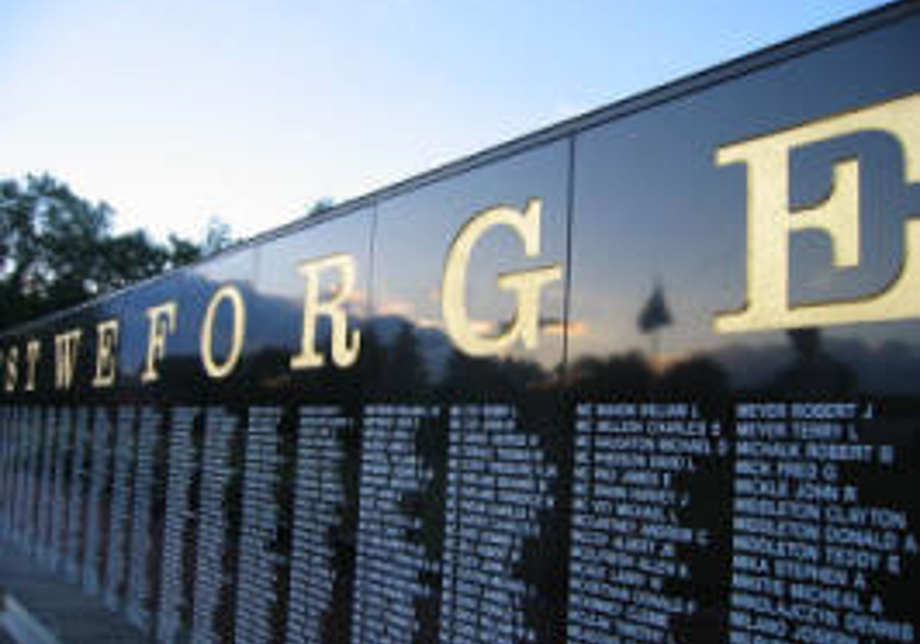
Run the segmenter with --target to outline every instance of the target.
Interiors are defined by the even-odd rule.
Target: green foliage
[[[232,245],[236,241],[233,239],[231,227],[216,216],[212,216],[209,220],[202,245],[198,250],[199,256],[206,256],[214,254]]]
[[[322,198],[307,206],[305,212],[305,217],[310,217],[318,215],[332,209],[334,206],[334,199],[328,198]]]
[[[157,243],[141,230],[115,236],[112,231],[114,210],[104,202],[94,204],[74,194],[67,185],[47,175],[27,177],[24,182],[0,179],[0,328],[5,328],[83,301],[198,259],[208,252],[218,250],[231,242],[229,228],[215,220],[210,225],[204,247],[173,235],[165,245]]]
[[[192,263],[202,258],[204,254],[201,247],[190,241],[177,236],[171,233],[168,238],[168,250],[171,260],[173,266],[180,266]]]

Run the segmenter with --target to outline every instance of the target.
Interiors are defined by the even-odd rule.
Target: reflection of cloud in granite
[[[439,329],[415,326],[410,320],[397,316],[374,317],[369,328],[379,346],[384,376],[382,386],[390,393],[401,386],[400,381],[423,379],[429,386],[485,393],[496,396],[501,392],[517,391],[549,382],[553,375],[534,362],[507,357],[474,358],[457,351],[448,336]],[[407,393],[420,394],[424,387],[420,386]],[[487,323],[493,330],[495,325]]]
[[[541,333],[550,336],[558,337],[568,333],[570,337],[574,336],[582,337],[587,335],[589,328],[587,322],[575,321],[567,323],[557,318],[541,318],[538,324]],[[484,321],[470,321],[470,326],[477,334],[489,337],[495,337],[508,332],[518,320],[513,319],[490,322]]]
[[[443,323],[439,318],[422,317],[415,321],[417,328],[424,329],[439,329],[443,327]]]
[[[380,316],[386,317],[397,316],[405,318],[413,318],[415,315],[415,307],[411,302],[398,300],[386,299],[385,302],[377,304],[375,313]]]
[[[576,320],[566,323],[560,320],[545,319],[540,321],[540,326],[543,333],[550,336],[562,336],[566,334],[570,337],[584,337],[588,336],[590,329],[587,322]]]
[[[670,368],[693,359],[697,354],[685,351],[678,351],[674,352],[660,352],[655,355],[651,355],[647,356],[650,368],[657,373],[662,373]]]
[[[319,302],[326,302],[339,296],[343,287],[340,283],[332,286],[322,286],[319,290]],[[353,290],[346,300],[346,306],[353,307],[359,307],[365,305],[367,299],[364,294],[357,290]],[[303,296],[302,292],[300,295]]]

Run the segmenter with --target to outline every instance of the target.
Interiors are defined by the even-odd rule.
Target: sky
[[[631,0],[151,0],[0,0],[0,179],[48,172],[85,198],[109,203],[116,211],[116,230],[143,228],[162,240],[170,232],[200,240],[211,217],[228,223],[236,237],[247,237],[297,219],[318,199],[345,201],[554,123],[883,4],[873,0]]]

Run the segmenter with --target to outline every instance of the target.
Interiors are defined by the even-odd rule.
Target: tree
[[[205,251],[201,246],[172,235],[167,246],[157,243],[141,230],[114,236],[112,226],[115,213],[105,202],[92,203],[74,194],[67,185],[47,175],[30,176],[23,182],[0,179],[0,324],[1,329],[67,307],[200,258]],[[213,250],[230,243],[229,228],[222,224],[219,235],[207,239],[207,250]]]
[[[236,243],[230,225],[216,216],[212,216],[209,220],[204,236],[203,242],[199,249],[199,256],[208,256],[219,252]]]
[[[107,256],[104,265],[105,272],[102,282],[102,292],[120,288],[158,274],[175,265],[175,247],[169,248],[160,245],[152,240],[143,231],[135,231],[120,236],[103,240],[102,245]],[[190,261],[198,259],[196,254]]]
[[[198,261],[203,258],[219,252],[238,242],[233,235],[230,225],[223,221],[219,217],[211,216],[203,236],[201,245],[173,234],[169,235],[167,242],[167,249],[169,257],[168,267],[173,268],[189,264]]]
[[[0,250],[2,257],[0,272],[0,296],[3,302],[2,321],[4,325],[48,311],[52,303],[56,306],[74,305],[104,288],[107,253],[99,252],[110,234],[112,210],[106,203],[92,204],[74,195],[68,187],[48,176],[34,177],[29,175],[24,185],[14,181],[0,181],[0,219],[2,223]]]
[[[174,234],[170,234],[168,238],[168,249],[171,260],[171,266],[176,267],[181,266],[195,262],[201,259],[203,255],[202,248],[198,245],[191,241],[180,237]]]
[[[328,197],[324,197],[307,206],[305,210],[305,215],[307,218],[319,215],[333,208],[334,206],[334,200]]]

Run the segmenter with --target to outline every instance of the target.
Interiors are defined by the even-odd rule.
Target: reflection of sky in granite
[[[303,299],[304,281],[297,269],[301,262],[324,257],[337,253],[348,253],[355,257],[358,265],[356,299],[367,300],[367,284],[372,268],[370,258],[372,219],[372,210],[368,208],[307,227],[302,230],[269,241],[257,246],[258,256],[256,283],[260,295],[287,299],[301,309]]]
[[[408,323],[431,370],[437,373],[452,351],[444,329],[441,292],[446,257],[459,231],[477,214],[500,204],[522,210],[530,198],[542,200],[540,255],[526,258],[520,238],[507,228],[495,227],[477,241],[468,270],[467,303],[474,332],[495,336],[514,321],[516,296],[497,287],[498,275],[558,264],[569,273],[541,292],[539,347],[529,351],[519,341],[504,358],[537,362],[547,371],[560,365],[566,345],[571,361],[643,353],[661,366],[704,354],[732,368],[733,377],[745,379],[777,368],[792,352],[789,336],[780,330],[716,336],[711,328],[716,313],[740,310],[746,300],[747,173],[742,165],[716,167],[715,152],[721,147],[903,95],[915,82],[915,67],[889,58],[892,48],[911,51],[913,18],[882,32],[869,32],[844,43],[737,78],[582,131],[571,141],[564,138],[382,199],[377,205],[292,229],[127,291],[107,301],[50,318],[50,334],[82,326],[86,350],[95,348],[95,323],[115,316],[123,319],[118,371],[130,383],[144,366],[149,334],[147,309],[174,299],[178,304],[177,327],[167,340],[167,358],[200,363],[200,331],[207,305],[219,285],[234,284],[243,293],[248,321],[242,363],[274,351],[279,369],[300,349],[305,285],[299,263],[345,252],[357,261],[357,284],[347,308],[355,329],[370,318],[382,344],[393,343]],[[904,162],[901,147],[886,133],[870,131],[796,149],[790,157],[790,208],[813,205],[833,195],[832,169],[839,160],[856,156],[860,164],[861,254],[857,268],[834,269],[827,235],[812,230],[790,235],[790,298],[794,305],[866,297],[883,290],[902,266],[904,219],[920,212],[920,188],[903,184]],[[822,348],[839,356],[885,390],[920,373],[916,321],[830,327],[821,331]],[[673,322],[650,335],[641,331],[637,318],[657,286],[661,288]],[[221,306],[215,318],[214,349],[218,356],[226,348],[232,321],[230,306]],[[323,276],[321,299],[328,299],[341,285],[333,270]],[[88,359],[79,363],[80,381],[89,382],[93,365]],[[53,382],[52,364],[41,360],[39,380]],[[318,321],[318,343],[328,340],[328,320]],[[892,368],[881,374],[874,365],[887,361]],[[565,284],[572,287],[566,312]]]
[[[722,343],[710,333],[712,313],[740,308],[744,302],[746,201],[744,167],[716,168],[713,156],[718,147],[838,110],[854,109],[890,90],[890,84],[905,81],[897,75],[869,75],[863,87],[852,87],[846,104],[811,77],[821,72],[824,62],[819,60],[797,61],[795,73],[780,66],[744,80],[661,106],[586,133],[577,138],[574,236],[573,245],[574,320],[587,319],[592,332],[575,352],[590,352],[610,342],[623,347],[638,343],[634,317],[658,278],[663,284],[677,323],[672,331],[671,348],[677,351]],[[830,192],[830,161],[858,152],[862,164],[863,256],[860,268],[852,271],[832,271],[826,240],[816,233],[794,234],[792,241],[792,301],[820,301],[875,292],[892,278],[901,257],[900,219],[917,203],[916,193],[907,196],[902,180],[901,155],[889,136],[872,134],[812,146],[793,155],[792,207],[818,202]],[[606,340],[595,334],[598,325],[610,332]],[[777,112],[792,115],[781,123],[774,122]],[[848,57],[845,47],[830,58]],[[798,98],[790,107],[789,94]]]
[[[750,365],[748,376],[775,368],[790,347],[785,332],[759,332],[718,336],[711,331],[714,314],[741,309],[746,301],[746,257],[747,179],[744,166],[717,167],[713,156],[719,147],[828,115],[849,111],[900,93],[915,72],[896,65],[890,74],[863,73],[844,84],[817,82],[844,69],[865,71],[882,52],[881,34],[872,34],[868,57],[853,63],[854,44],[796,60],[582,133],[576,139],[572,269],[571,319],[586,332],[570,335],[569,358],[657,352],[656,359],[663,364],[706,352],[730,365]],[[918,187],[903,185],[903,153],[890,136],[876,132],[829,141],[795,150],[791,157],[791,209],[818,203],[832,193],[831,169],[836,160],[856,156],[860,163],[861,254],[859,267],[843,270],[833,268],[827,236],[810,230],[790,236],[790,299],[793,304],[862,298],[880,292],[897,274],[903,258],[903,220],[920,211]],[[895,371],[920,373],[916,322],[834,327],[822,331],[823,346],[867,374],[883,355],[904,367]],[[674,321],[652,337],[642,334],[636,318],[659,282]],[[907,28],[886,32],[884,39],[908,39]],[[881,373],[871,373],[874,382],[892,382]]]
[[[267,242],[257,247],[256,289],[260,308],[252,322],[263,326],[252,335],[259,344],[258,350],[275,349],[293,355],[299,352],[301,346],[305,289],[305,279],[298,271],[298,265],[305,261],[318,259],[341,253],[349,254],[355,259],[357,271],[353,294],[347,303],[349,317],[356,326],[365,317],[370,299],[369,282],[373,266],[370,255],[373,218],[371,209],[363,209],[339,218],[309,226],[300,231]],[[341,279],[335,270],[326,270],[320,276],[321,301],[329,299],[341,286]],[[325,319],[320,318],[319,334],[325,333]]]

